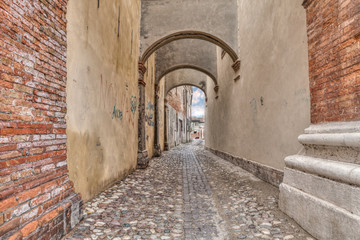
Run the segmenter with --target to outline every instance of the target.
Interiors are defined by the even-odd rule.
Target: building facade
[[[205,137],[205,122],[204,118],[191,117],[191,139],[204,139]]]
[[[166,137],[166,148],[169,149],[176,146],[190,141],[191,115],[191,111],[192,93],[193,91],[191,86],[180,86],[182,87],[177,87],[169,91],[165,99],[165,115],[166,127],[165,131]]]

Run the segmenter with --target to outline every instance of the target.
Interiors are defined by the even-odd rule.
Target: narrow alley
[[[0,0],[0,240],[164,239],[209,240],[263,239],[280,240],[360,240],[360,0],[53,0]]]
[[[65,239],[69,240],[82,239],[226,239],[313,239],[293,221],[278,209],[278,200],[279,190],[271,185],[260,180],[247,172],[204,150],[203,141],[197,140],[190,144],[185,144],[166,152],[159,158],[153,159],[146,170],[137,170],[126,178],[88,202],[84,208],[84,219]]]

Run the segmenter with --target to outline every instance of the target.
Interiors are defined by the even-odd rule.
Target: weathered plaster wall
[[[115,0],[111,1],[100,1],[99,9],[97,1],[83,0],[85,1],[70,0],[68,6],[68,59],[67,66],[68,70],[67,95],[68,113],[67,117],[68,151],[68,161],[70,177],[74,182],[76,191],[80,192],[84,200],[88,200],[111,184],[125,176],[135,169],[136,165],[138,140],[137,138],[138,70],[140,15],[140,0],[128,1]]]
[[[155,53],[146,61],[145,65],[147,69],[145,76],[144,75],[144,80],[146,84],[145,91],[145,135],[146,149],[148,153],[148,157],[150,158],[153,156],[154,152],[155,125]]]
[[[239,0],[238,5],[239,27],[239,50],[241,62],[241,69],[236,75],[231,67],[232,62],[228,55],[221,59],[221,50],[218,48],[218,63],[219,99],[215,98],[212,84],[208,84],[208,96],[206,145],[211,148],[260,163],[283,171],[285,156],[298,152],[303,148],[296,139],[310,123],[310,102],[307,51],[306,18],[302,0],[287,1]],[[241,75],[240,80],[233,81],[239,73]]]
[[[168,104],[169,105],[176,110],[176,112],[180,113],[184,115],[186,114],[185,109],[185,107],[183,103],[183,86],[181,86],[179,87],[173,88],[173,89],[169,91],[166,97],[166,101]]]

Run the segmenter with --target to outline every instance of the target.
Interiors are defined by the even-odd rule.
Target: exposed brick
[[[39,220],[39,224],[42,225],[50,221],[56,217],[58,215],[60,208],[56,209],[52,211],[47,213],[42,217]]]
[[[12,195],[17,193],[23,190],[23,187],[21,186],[13,187],[12,185],[10,188],[6,188],[0,192],[0,200],[3,200],[11,196]],[[11,183],[10,184],[11,186]]]
[[[42,193],[41,187],[36,187],[38,188],[35,188],[25,192],[23,192],[17,196],[18,198],[19,203],[25,202],[26,201],[32,199]]]
[[[4,211],[17,205],[17,202],[15,197],[11,197],[11,198],[6,199],[0,202],[0,212],[4,212]]]
[[[311,99],[311,119],[312,123],[335,121],[345,121],[360,120],[360,113],[358,109],[360,97],[360,89],[355,86],[360,86],[360,72],[359,74],[360,62],[359,21],[359,9],[357,1],[329,0],[324,1],[307,1],[310,3],[305,5],[307,9],[308,40],[309,46],[309,66]]]
[[[35,231],[38,225],[38,222],[36,221],[34,221],[28,224],[24,227],[21,230],[22,236],[25,237],[32,233],[34,231]]]
[[[0,184],[6,183],[11,181],[11,177],[8,175],[9,176],[0,177]]]
[[[8,211],[4,214],[4,221],[7,221],[15,217],[17,217],[23,214],[29,210],[30,210],[30,207],[28,203],[26,203],[21,205],[20,205]]]
[[[25,170],[11,174],[11,179],[14,180],[18,180],[22,178],[28,177],[33,175],[33,169],[27,169]]]
[[[21,232],[16,232],[16,233],[9,237],[8,240],[21,240],[23,236],[22,236]]]
[[[0,160],[3,160],[15,158],[23,155],[20,152],[16,151],[10,151],[8,152],[4,152],[0,153]]]
[[[16,144],[8,144],[10,145],[6,145],[0,146],[0,152],[7,151],[16,150],[17,146]]]
[[[0,135],[19,135],[30,134],[34,134],[35,132],[35,130],[33,129],[16,129],[10,128],[6,128],[4,129],[0,129]]]
[[[32,208],[33,207],[38,206],[38,205],[43,203],[47,201],[51,198],[51,194],[46,194],[42,195],[32,200],[30,204]]]
[[[34,148],[30,149],[29,153],[31,154],[29,155],[39,154],[44,152],[44,148]]]
[[[19,226],[20,222],[20,218],[15,218],[17,219],[14,219],[6,223],[1,226],[0,227],[0,236],[1,236],[9,232]]]
[[[29,211],[21,216],[21,224],[25,223],[33,219],[38,216],[39,216],[43,213],[43,209],[42,206],[40,206],[35,208],[34,208],[30,211]]]

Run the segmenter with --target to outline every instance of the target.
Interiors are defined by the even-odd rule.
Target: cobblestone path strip
[[[214,203],[212,193],[208,182],[193,152],[189,148],[183,149],[184,159],[184,171],[183,175],[184,189],[184,219],[185,239],[228,239],[225,229],[223,225],[223,220],[218,213]]]
[[[161,158],[153,160],[148,168],[144,170],[137,170],[125,179],[104,192],[86,204],[84,211],[86,215],[81,223],[76,228],[71,235],[65,238],[70,240],[79,239],[112,239],[116,240],[129,239],[184,239],[183,204],[183,182],[182,178],[183,168],[183,160],[181,151],[172,151],[164,154]]]
[[[146,170],[137,170],[125,179],[102,193],[84,206],[85,218],[65,239],[69,240],[86,239],[113,239],[117,240],[128,239],[147,239],[200,240],[222,239],[226,240],[245,239],[258,239],[287,240],[292,239],[309,240],[313,239],[293,221],[279,210],[277,205],[279,193],[278,189],[258,179],[247,172],[204,150],[201,141],[197,141],[192,144],[183,145],[163,154],[160,158],[153,159]]]

